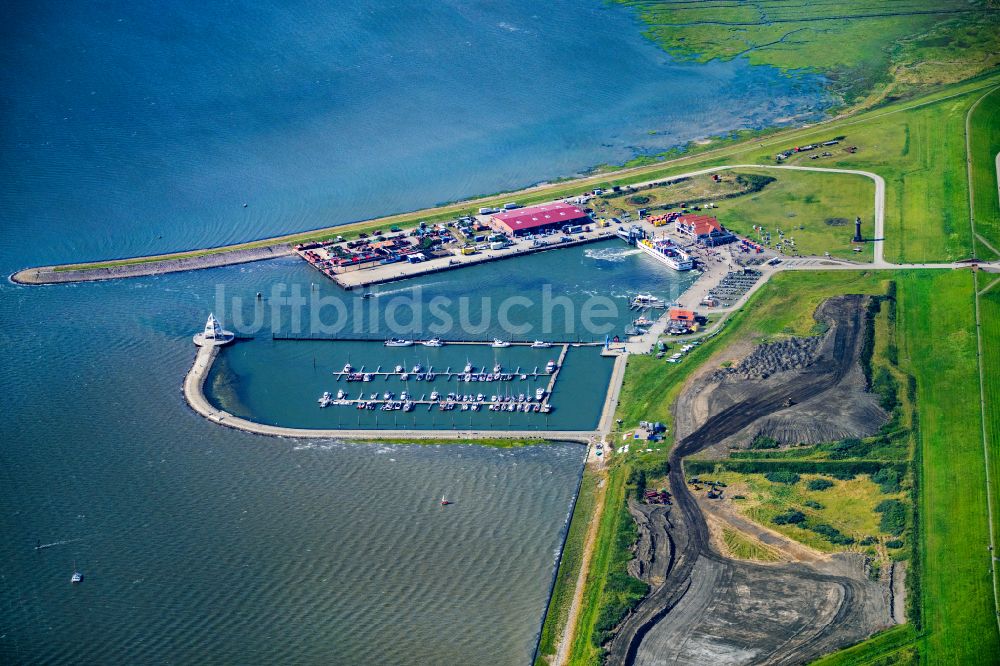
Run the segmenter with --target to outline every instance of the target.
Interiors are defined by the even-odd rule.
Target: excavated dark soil
[[[815,340],[801,340],[761,346],[731,368],[698,376],[677,403],[679,440],[671,454],[670,486],[676,503],[671,507],[628,506],[639,525],[638,559],[629,570],[651,584],[652,592],[621,625],[609,647],[606,661],[613,664],[800,664],[865,637],[893,623],[885,588],[866,579],[862,557],[842,554],[814,564],[756,564],[728,559],[713,550],[704,516],[683,477],[682,458],[761,432],[786,433],[807,442],[845,431],[858,434],[876,429],[885,417],[876,406],[870,410],[858,361],[863,337],[865,296],[843,296],[826,301],[814,316],[830,326],[826,334]],[[681,411],[687,409],[690,415],[682,424]]]

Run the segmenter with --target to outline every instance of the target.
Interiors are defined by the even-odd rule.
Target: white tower
[[[196,334],[193,339],[195,344],[199,346],[220,346],[231,342],[235,337],[232,332],[224,330],[211,312],[206,322],[203,332]]]

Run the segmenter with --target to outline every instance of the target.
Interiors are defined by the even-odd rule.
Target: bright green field
[[[1000,509],[1000,283],[996,283],[991,289],[980,296],[979,300],[983,358],[982,363],[983,372],[987,439],[989,448],[992,503],[994,514]],[[983,289],[1000,276],[979,274],[978,287]],[[994,522],[994,541],[998,536],[997,531],[1000,526]],[[997,592],[1000,597],[1000,588]]]
[[[760,240],[752,225],[763,226],[771,235],[772,244],[779,240],[778,229],[794,240],[794,249],[785,253],[793,255],[822,255],[827,252],[834,256],[868,262],[872,261],[873,251],[871,243],[861,245],[863,252],[853,252],[854,218],[861,215],[869,239],[873,231],[874,182],[866,177],[847,174],[829,174],[768,169],[738,171],[776,177],[777,181],[758,193],[723,202],[712,212],[724,225],[742,235]],[[839,227],[830,223],[840,221]]]
[[[998,185],[995,159],[1000,150],[1000,87],[982,99],[972,112],[969,124],[969,139],[971,150],[971,169],[974,198],[973,209],[977,233],[986,240],[986,245],[979,241],[977,256],[988,259],[997,257],[1000,249],[1000,201],[998,201]]]
[[[922,653],[929,663],[956,664],[998,663],[1000,647],[990,571],[989,526],[986,516],[986,476],[982,442],[975,326],[973,317],[974,279],[968,271],[924,271],[901,273],[898,280],[900,361],[916,378],[919,421],[920,478],[920,510],[923,620],[926,631],[921,640]]]

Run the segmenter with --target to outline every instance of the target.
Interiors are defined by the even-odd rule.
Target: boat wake
[[[43,544],[39,542],[35,547],[35,550],[41,550],[53,547],[70,544],[82,541],[85,539],[83,538],[75,538],[77,539],[62,540],[54,542]]]
[[[584,254],[587,258],[604,261],[615,262],[623,262],[629,256],[639,254],[641,250],[626,248],[601,248],[599,249],[587,249]]]

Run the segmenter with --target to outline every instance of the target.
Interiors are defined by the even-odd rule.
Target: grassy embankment
[[[943,261],[967,256],[971,243],[967,222],[956,230],[954,212],[967,210],[963,189],[957,191],[953,183],[964,181],[964,144],[961,140],[963,115],[968,104],[985,89],[1000,82],[1000,71],[968,82],[945,87],[918,100],[898,102],[845,119],[836,120],[808,128],[777,131],[763,139],[705,147],[704,152],[655,164],[432,208],[223,247],[145,257],[64,265],[55,270],[97,269],[259,248],[282,243],[292,244],[335,237],[356,238],[358,234],[397,225],[403,227],[420,221],[437,222],[472,212],[481,206],[496,205],[513,200],[526,205],[573,195],[592,188],[639,183],[702,168],[735,163],[773,164],[776,151],[845,134],[846,142],[860,147],[856,155],[840,151],[830,158],[805,162],[811,166],[831,166],[872,170],[886,177],[888,190],[892,195],[887,203],[887,237],[886,258],[891,261]],[[957,128],[954,143],[950,138]]]
[[[997,177],[995,158],[1000,151],[1000,87],[988,95],[982,98],[971,114],[969,121],[969,144],[971,151],[971,170],[973,197],[973,209],[976,232],[986,241],[986,245],[977,239],[977,256],[986,259],[996,258],[1000,249],[1000,202],[998,198]]]
[[[537,665],[551,664],[550,659],[556,652],[560,634],[566,624],[575,589],[575,585],[582,565],[587,532],[589,527],[589,518],[594,512],[599,494],[600,476],[589,468],[585,468],[578,497],[563,550],[552,597],[550,599],[539,643]]]
[[[380,438],[376,439],[350,439],[350,443],[369,444],[419,445],[465,445],[469,444],[497,448],[517,448],[546,445],[557,443],[549,440],[541,439],[497,438],[485,438],[469,440],[443,438],[439,439],[429,438],[412,438],[408,439],[402,438],[397,439],[391,438]]]
[[[714,59],[730,60],[745,55],[750,63],[772,65],[785,71],[805,70],[823,74],[829,81],[831,90],[847,105],[871,105],[891,95],[902,95],[934,85],[962,80],[999,64],[1000,34],[995,3],[958,1],[907,0],[880,5],[858,0],[830,3],[790,3],[779,0],[762,0],[752,3],[734,3],[715,0],[694,3],[684,0],[617,0],[636,9],[640,19],[648,25],[646,34],[666,51],[679,58],[704,62]]]

